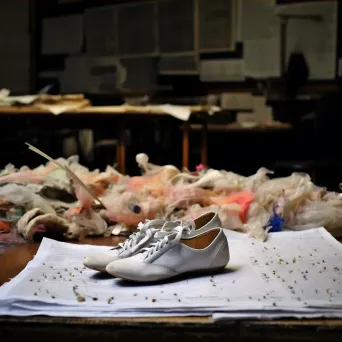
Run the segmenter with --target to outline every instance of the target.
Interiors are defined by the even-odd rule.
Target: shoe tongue
[[[166,221],[162,227],[162,229],[168,230],[166,229],[172,229],[182,225],[182,222],[180,221]]]
[[[186,223],[186,224],[189,228],[190,231],[195,230],[197,229],[196,224],[194,220],[188,220]]]
[[[166,236],[172,233],[176,227],[180,226],[181,222],[179,221],[166,221],[161,228],[161,229],[156,230],[154,234],[154,240],[157,240]]]
[[[183,230],[183,234],[185,235],[189,234],[195,230],[197,229],[196,225],[194,220],[188,220],[182,224]]]

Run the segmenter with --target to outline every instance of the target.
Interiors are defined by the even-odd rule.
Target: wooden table
[[[25,106],[21,107],[0,107],[0,117],[22,117],[34,120],[42,118],[46,119],[48,116],[50,124],[54,124],[58,120],[65,118],[79,120],[82,114],[82,122],[77,121],[80,126],[84,125],[84,120],[91,118],[98,120],[114,117],[119,118],[119,123],[117,153],[117,157],[118,171],[124,174],[126,162],[126,149],[125,128],[127,121],[139,117],[149,118],[164,117],[171,117],[170,115],[154,106],[132,106],[124,105],[122,106],[107,106],[87,107],[62,113],[58,115],[54,115],[50,112],[36,107]],[[191,116],[196,116],[200,118],[202,123],[201,163],[207,164],[207,138],[206,119],[209,107],[197,105],[199,106],[187,106],[191,112]],[[189,141],[190,125],[188,121],[184,123],[182,133],[182,166],[189,169]]]
[[[259,341],[265,342],[278,340],[289,341],[342,341],[342,320],[276,320],[272,321],[242,320],[229,321],[222,323],[214,323],[211,318],[207,317],[137,318],[122,319],[108,318],[65,318],[43,317],[0,317],[0,342],[7,342],[31,340],[37,342],[43,341],[84,342],[125,340],[126,341],[139,341],[144,340],[154,342],[179,340],[188,342],[195,341],[250,341],[254,342]],[[0,285],[17,275],[33,257],[38,248],[38,244],[27,244],[7,249],[0,257]],[[120,240],[117,236],[109,238],[99,238],[85,239],[80,243],[115,246]]]

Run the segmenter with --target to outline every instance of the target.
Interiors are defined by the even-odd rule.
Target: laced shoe
[[[223,230],[219,227],[197,232],[187,225],[183,225],[175,228],[173,232],[152,243],[147,247],[143,248],[135,255],[127,258],[111,262],[106,268],[106,271],[113,276],[132,281],[143,282],[150,282],[168,279],[184,273],[215,273],[224,269],[229,261],[229,251],[228,242]]]
[[[88,268],[102,272],[105,272],[107,266],[110,262],[121,259],[129,257],[133,255],[138,252],[142,248],[148,246],[153,240],[154,234],[160,230],[168,221],[162,220],[147,220],[146,222],[138,224],[137,231],[130,235],[123,243],[119,243],[117,246],[106,251],[98,252],[89,255],[84,258],[83,264]],[[169,222],[170,225],[177,226],[178,223]]]

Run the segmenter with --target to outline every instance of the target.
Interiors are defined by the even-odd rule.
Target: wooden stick
[[[45,158],[60,168],[66,171],[66,172],[71,179],[80,186],[96,201],[97,201],[104,207],[103,203],[92,193],[91,189],[84,184],[75,173],[70,170],[67,166],[61,164],[46,154],[35,147],[27,143],[24,144],[28,145],[29,149]]]
[[[183,132],[182,151],[182,166],[188,169],[189,167],[189,134],[190,126],[188,122],[185,122],[183,126]]]

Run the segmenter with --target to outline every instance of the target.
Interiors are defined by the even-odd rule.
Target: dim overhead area
[[[342,0],[0,0],[0,145],[0,342],[13,342],[18,340],[75,342],[148,340],[155,341],[294,341],[342,341],[342,32]]]

